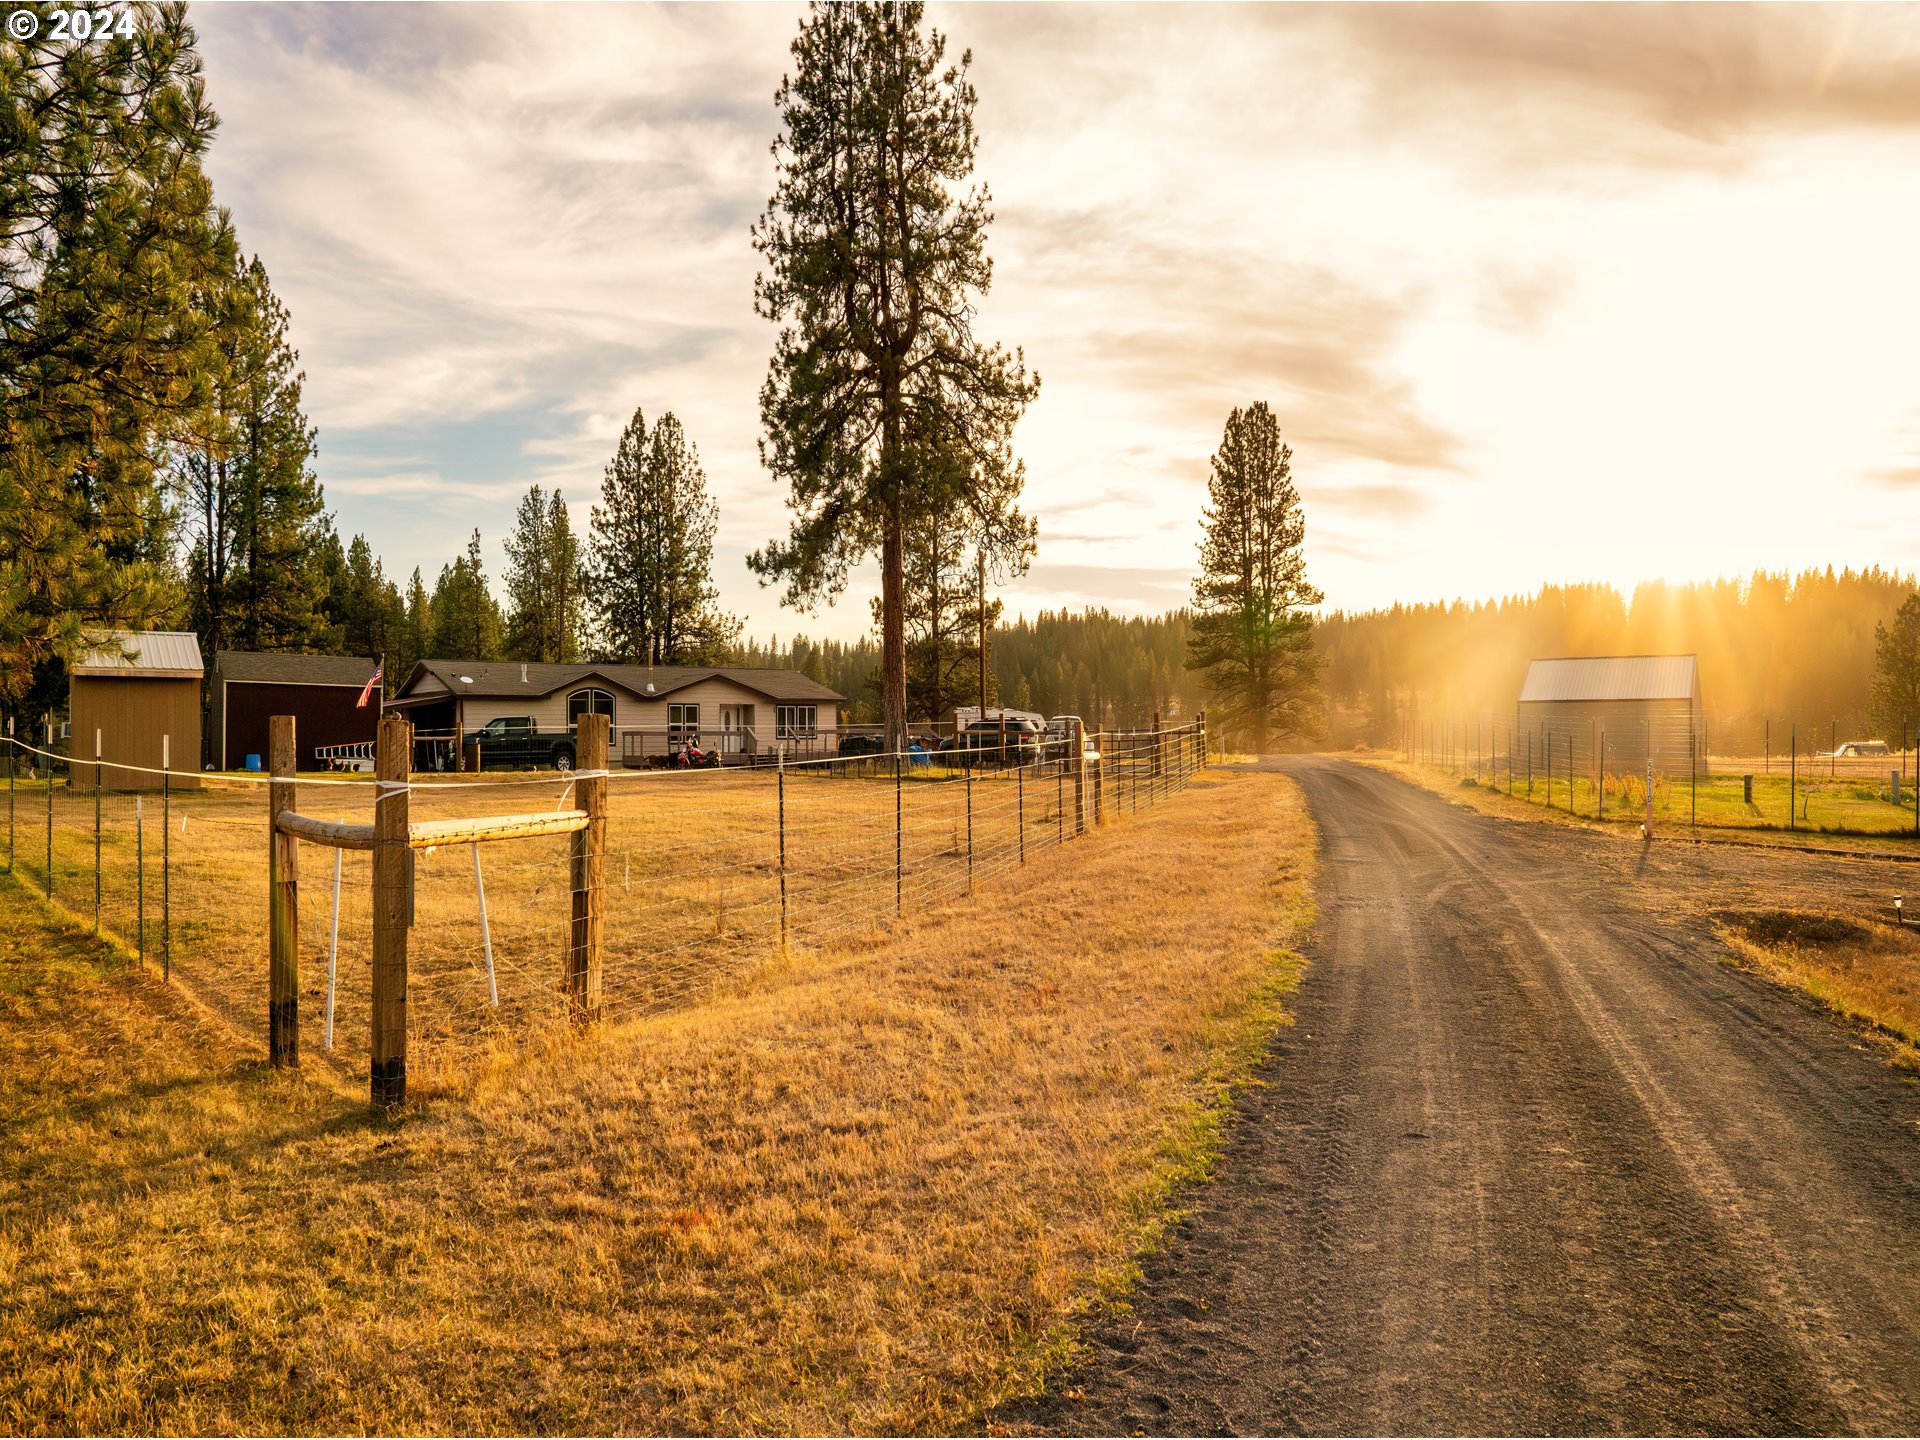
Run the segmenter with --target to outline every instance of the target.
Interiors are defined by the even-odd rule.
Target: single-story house
[[[1530,663],[1518,700],[1517,717],[1522,730],[1550,739],[1558,756],[1560,745],[1571,742],[1576,769],[1591,769],[1595,752],[1604,744],[1605,767],[1609,773],[1642,773],[1650,760],[1655,770],[1667,774],[1688,774],[1695,749],[1702,746],[1702,699],[1697,660],[1693,655],[1540,658]]]
[[[276,715],[294,716],[298,770],[327,768],[316,752],[319,748],[372,742],[376,740],[382,699],[377,685],[363,707],[358,703],[379,663],[371,658],[302,654],[219,651],[216,655],[209,695],[207,762],[215,770],[246,769],[249,756],[258,757],[260,769],[268,765],[269,718]]]
[[[571,731],[580,713],[602,713],[610,716],[612,763],[636,768],[691,741],[739,762],[780,752],[796,757],[834,753],[843,696],[796,670],[760,668],[449,660],[418,661],[387,704],[409,715],[420,739],[470,738],[493,720],[530,720],[535,733],[557,735]]]
[[[204,668],[196,636],[188,632],[102,632],[69,669],[70,783],[75,789],[94,789],[96,741],[103,761],[99,783],[102,790],[159,789],[163,762],[176,772],[175,788],[195,786],[201,751],[201,690]]]

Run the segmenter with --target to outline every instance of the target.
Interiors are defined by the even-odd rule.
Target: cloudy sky
[[[1338,608],[1531,590],[1547,580],[1687,578],[1816,565],[1920,567],[1920,8],[941,6],[930,18],[973,57],[996,277],[981,331],[1024,350],[1044,387],[1017,434],[1042,550],[1010,606],[1159,610],[1187,599],[1210,455],[1230,407],[1264,398],[1281,416],[1306,506],[1310,573]],[[501,534],[528,484],[562,487],[582,528],[616,437],[634,408],[676,411],[698,445],[722,513],[715,579],[754,634],[865,630],[869,576],[817,618],[784,613],[745,571],[744,555],[786,526],[781,493],[756,462],[757,398],[772,334],[752,310],[749,229],[773,187],[774,97],[800,11],[792,6],[263,4],[202,4],[194,11],[221,130],[210,163],[218,193],[292,309],[327,491],[344,533],[364,532],[400,579],[417,563],[430,581],[477,525],[498,575]]]

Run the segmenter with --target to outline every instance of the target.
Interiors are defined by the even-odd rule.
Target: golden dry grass
[[[1777,983],[1801,989],[1830,1010],[1881,1039],[1897,1062],[1920,1070],[1920,935],[1915,929],[1815,912],[1766,911],[1729,913],[1717,917],[1721,934],[1742,963]]]
[[[266,788],[210,776],[205,787],[173,794],[163,819],[159,795],[73,793],[63,784],[21,783],[8,799],[9,856],[30,887],[47,889],[49,821],[53,897],[72,917],[93,924],[98,820],[101,927],[158,964],[166,947],[173,977],[240,1027],[259,1027],[266,1012]],[[623,774],[609,788],[605,1002],[616,1016],[677,1006],[782,952],[781,788],[766,770]],[[897,788],[891,773],[835,774],[813,766],[789,771],[784,785],[786,937],[797,948],[828,946],[869,937],[877,927],[961,893],[1072,837],[1073,782],[1055,767],[956,773],[916,765]],[[569,836],[487,845],[482,854],[499,1007],[489,991],[470,846],[419,851],[409,999],[418,1071],[559,1015],[570,912]],[[366,852],[344,852],[339,865],[336,1056],[356,1072],[366,1056],[371,944],[370,861]],[[567,809],[576,802],[570,783],[547,773],[487,777],[416,777],[413,820]],[[334,851],[300,846],[302,1001],[308,1054],[318,1055],[334,931]],[[1163,800],[1177,778],[1171,749],[1157,779],[1145,751],[1110,757],[1104,800],[1109,817]],[[371,819],[372,783],[306,778],[296,804],[307,815],[362,824]],[[161,867],[164,857],[170,918],[163,948]]]
[[[887,933],[737,977],[687,1008],[606,1025],[594,1039],[469,1052],[458,1075],[392,1121],[368,1118],[363,1081],[318,1064],[295,1076],[264,1069],[256,1036],[45,924],[35,899],[0,881],[0,1167],[0,1427],[30,1431],[921,1431],[966,1428],[1002,1399],[1032,1390],[1069,1354],[1072,1318],[1119,1286],[1167,1216],[1174,1186],[1205,1171],[1229,1092],[1260,1055],[1299,963],[1290,948],[1309,917],[1313,835],[1296,791],[1277,775],[1203,777],[1192,792],[1077,844],[1043,851],[974,901],[943,904]]]

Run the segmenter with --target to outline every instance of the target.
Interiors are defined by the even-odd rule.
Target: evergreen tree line
[[[1204,691],[1184,666],[1191,618],[1185,609],[1148,617],[1117,616],[1102,608],[1048,611],[994,626],[988,634],[988,703],[1048,715],[1079,714],[1090,727],[1125,728],[1148,725],[1157,711],[1166,723],[1184,723],[1206,704]],[[822,642],[795,635],[790,641],[746,639],[732,649],[728,664],[797,669],[849,698],[848,715],[855,724],[880,722],[881,646],[875,638]],[[973,684],[958,691],[917,690],[909,667],[909,709],[917,723],[951,722],[953,707],[978,705],[978,640],[966,651]],[[933,706],[936,692],[951,698],[944,711]]]
[[[1878,569],[1828,569],[1793,574],[1758,572],[1747,578],[1691,583],[1643,582],[1628,597],[1603,584],[1543,587],[1538,594],[1491,601],[1403,605],[1361,614],[1330,613],[1315,628],[1328,694],[1339,721],[1336,738],[1391,742],[1396,716],[1417,704],[1429,713],[1507,713],[1515,703],[1529,659],[1556,656],[1691,653],[1699,657],[1704,712],[1712,745],[1758,743],[1766,721],[1774,722],[1776,745],[1784,745],[1783,725],[1816,726],[1823,746],[1831,723],[1854,736],[1872,731],[1891,740],[1903,718],[1898,678],[1879,679],[1900,656],[1899,636],[1920,627],[1920,601],[1905,606],[1915,589],[1915,577]]]

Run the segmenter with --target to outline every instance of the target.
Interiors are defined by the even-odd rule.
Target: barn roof
[[[658,699],[705,679],[724,678],[777,702],[839,702],[846,697],[792,669],[609,664],[575,664],[465,661],[429,659],[418,662],[398,691],[401,699],[411,696],[425,676],[431,676],[454,695],[537,699],[597,675],[637,695]]]
[[[190,632],[136,632],[114,630],[95,633],[90,642],[92,647],[78,657],[70,668],[73,674],[82,676],[117,676],[125,678],[201,678],[204,668],[196,635]]]
[[[220,651],[216,653],[215,672],[224,680],[238,682],[263,682],[302,685],[364,686],[378,664],[373,658],[308,654]]]
[[[1697,658],[1692,655],[1666,655],[1539,659],[1531,662],[1519,697],[1519,703],[1584,701],[1692,700],[1697,688]]]

